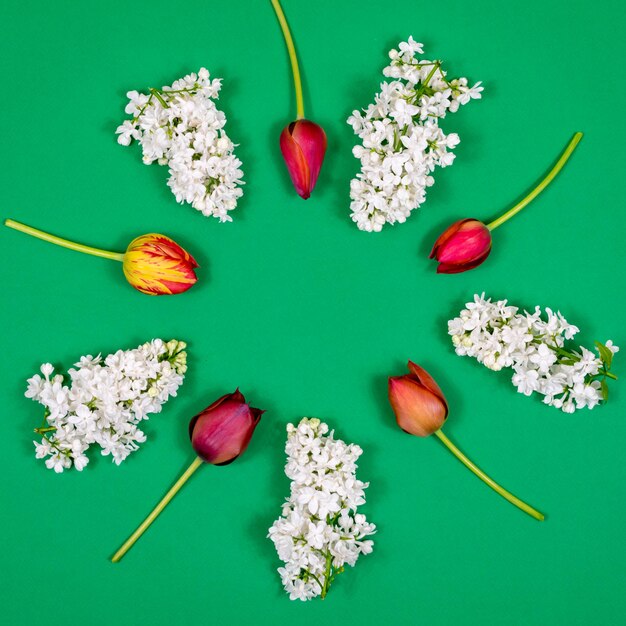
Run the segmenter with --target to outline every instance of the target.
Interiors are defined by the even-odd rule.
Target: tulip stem
[[[555,165],[543,180],[523,199],[513,207],[498,218],[491,222],[487,226],[491,231],[498,227],[519,212],[546,188],[559,172],[572,154],[584,134],[578,131],[573,137]]]
[[[304,119],[304,106],[301,80],[298,62],[295,48],[288,24],[279,0],[271,0],[271,2],[281,27],[288,51],[291,64],[294,84],[297,113],[297,120]]]
[[[171,488],[153,510],[114,555],[111,560],[115,563],[120,561],[126,553],[134,544],[158,516],[186,482],[203,463],[202,459],[196,457],[192,463]]]
[[[540,521],[545,519],[544,515],[506,490],[489,477],[462,453],[446,436],[440,429],[434,433],[441,441],[457,458],[460,461],[476,475],[499,494],[511,503],[532,517]]]
[[[119,261],[123,261],[124,257],[124,253],[119,253],[100,249],[73,242],[50,234],[10,219],[5,219],[4,225],[8,227],[60,246],[84,253]]]

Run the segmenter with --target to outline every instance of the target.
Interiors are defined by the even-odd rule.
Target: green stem
[[[164,108],[169,108],[169,106],[167,103],[161,95],[160,91],[155,88],[150,88],[150,93],[156,97],[160,102]]]
[[[418,101],[421,96],[427,88],[430,81],[438,69],[440,69],[441,63],[440,61],[435,61],[433,65],[434,65],[416,93],[415,98],[414,96],[414,101]]]
[[[203,463],[202,459],[196,457],[192,463],[171,488],[153,510],[115,554],[111,560],[115,563],[120,561],[126,553],[134,544],[158,516],[186,482]]]
[[[323,599],[325,598],[329,587],[332,561],[332,556],[328,551],[326,554],[326,564],[324,578],[324,583],[322,588],[321,597]]]
[[[118,253],[100,249],[80,244],[61,238],[31,227],[11,219],[6,219],[4,223],[6,226],[54,244],[84,253],[119,261],[123,261],[124,253]]]
[[[498,218],[487,225],[489,230],[493,230],[501,225],[520,211],[527,205],[546,188],[559,172],[570,157],[583,135],[583,132],[577,132],[573,137],[555,165],[545,178],[523,199],[513,207]]]
[[[542,521],[546,518],[544,515],[506,490],[494,481],[481,470],[462,453],[444,434],[440,429],[434,433],[441,441],[457,458],[461,462],[477,476],[504,498],[537,520]]]
[[[278,20],[280,24],[287,48],[291,64],[294,84],[297,114],[297,120],[304,119],[304,110],[303,97],[300,73],[295,48],[288,24],[279,0],[270,0],[275,11]]]

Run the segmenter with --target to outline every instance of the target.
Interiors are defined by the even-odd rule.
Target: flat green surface
[[[165,232],[192,252],[201,264],[199,285],[180,297],[150,298],[128,287],[117,264],[52,246],[0,228],[3,344],[0,437],[3,444],[0,621],[9,626],[43,624],[360,624],[617,625],[626,610],[623,531],[626,356],[617,355],[609,405],[569,416],[516,393],[505,373],[497,374],[453,353],[445,324],[476,291],[526,306],[552,306],[580,327],[584,344],[610,338],[625,346],[624,152],[623,5],[616,1],[388,3],[284,0],[303,68],[307,114],[326,129],[330,146],[317,189],[306,203],[291,190],[278,151],[278,133],[293,115],[293,96],[286,52],[269,1],[48,3],[10,1],[1,8],[2,118],[2,214],[92,245],[121,250],[136,234]],[[348,185],[358,166],[350,151],[355,139],[344,118],[373,99],[389,48],[410,34],[426,44],[426,53],[445,60],[451,72],[485,82],[484,98],[445,120],[445,128],[462,136],[454,167],[439,171],[426,203],[408,222],[376,234],[360,233],[348,218]],[[56,475],[33,457],[32,429],[41,419],[40,407],[23,397],[25,382],[44,360],[67,367],[82,354],[131,347],[156,336],[189,341],[189,373],[179,396],[147,424],[148,443],[119,468],[96,456],[85,471]],[[371,481],[365,513],[379,526],[374,553],[338,579],[325,602],[290,603],[280,584],[273,545],[264,537],[289,487],[283,472],[284,425],[305,415],[324,418],[346,439],[364,447],[359,477]],[[120,148],[113,137],[130,89],[160,86],[204,65],[224,80],[221,103],[245,170],[245,194],[231,224],[222,224],[176,202],[165,185],[166,169],[142,164],[139,147]],[[229,468],[202,468],[121,564],[111,565],[108,558],[193,458],[186,436],[187,421],[195,412],[237,386],[266,413],[247,454]],[[396,428],[386,400],[386,375],[402,372],[408,356],[427,367],[440,382],[452,406],[446,433],[493,477],[549,515],[542,524],[523,515],[475,479],[435,440],[409,438]],[[437,233],[459,217],[493,218],[534,185],[577,129],[586,135],[558,180],[524,212],[496,232],[493,256],[476,272],[438,277],[426,256]]]

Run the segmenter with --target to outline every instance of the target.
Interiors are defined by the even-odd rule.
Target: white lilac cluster
[[[425,202],[426,188],[435,183],[432,174],[437,166],[445,167],[452,164],[455,157],[451,150],[461,141],[456,133],[444,134],[439,125],[439,120],[471,100],[480,98],[483,87],[478,83],[469,88],[467,78],[449,80],[439,61],[416,58],[416,54],[423,54],[423,46],[409,37],[408,41],[400,43],[399,48],[389,51],[390,63],[382,73],[392,81],[382,83],[373,103],[361,112],[356,110],[347,120],[363,143],[353,149],[353,155],[361,161],[361,171],[351,182],[351,217],[360,230],[379,232],[385,223],[404,223],[411,211]]]
[[[303,418],[297,427],[290,423],[287,428],[288,437],[285,449],[288,457],[285,473],[292,480],[290,496],[283,506],[282,513],[269,530],[269,537],[274,542],[279,558],[286,564],[278,570],[285,588],[292,599],[308,600],[320,595],[324,598],[332,581],[347,565],[354,566],[360,554],[370,554],[373,549],[373,541],[364,538],[375,533],[375,525],[367,522],[366,517],[356,512],[357,507],[365,503],[364,489],[369,485],[358,480],[355,475],[357,467],[356,462],[362,453],[360,446],[334,439],[334,432],[318,419]]]
[[[63,375],[55,374],[53,366],[47,362],[40,367],[43,377],[36,375],[29,379],[26,396],[45,406],[44,423],[34,431],[42,437],[41,441],[34,441],[37,458],[46,458],[45,465],[58,473],[73,466],[80,471],[88,464],[87,449],[93,444],[100,446],[102,455],[110,455],[117,466],[147,438],[137,425],[152,413],[159,413],[164,403],[175,394],[183,381],[186,368],[186,343],[174,340],[167,342],[155,339],[132,350],[118,351],[105,357],[86,355],[67,372],[71,383],[66,386]]]
[[[610,371],[613,355],[620,349],[609,340],[604,344],[596,342],[597,354],[581,346],[578,350],[567,347],[565,342],[572,339],[579,331],[577,327],[569,324],[561,314],[546,307],[544,316],[540,307],[536,307],[533,313],[525,311],[521,314],[516,306],[507,306],[507,299],[495,302],[485,298],[483,294],[474,296],[474,301],[466,304],[459,317],[449,321],[448,330],[458,355],[473,357],[490,369],[496,371],[509,367],[514,371],[512,382],[520,393],[529,396],[534,392],[544,395],[543,402],[569,413],[585,407],[592,408],[608,397],[607,378],[617,378]]]
[[[126,94],[129,99],[125,112],[133,117],[117,127],[118,141],[121,145],[129,145],[134,138],[142,145],[144,163],[150,164],[156,161],[160,164],[168,166],[170,175],[167,183],[179,203],[187,202],[207,216],[213,216],[222,221],[233,221],[228,212],[236,208],[238,198],[242,196],[242,179],[241,162],[233,153],[234,145],[224,130],[226,118],[223,112],[217,109],[215,102],[221,87],[221,79],[210,79],[208,70],[201,68],[197,75],[193,73],[161,89],[150,88],[148,95],[133,90]]]

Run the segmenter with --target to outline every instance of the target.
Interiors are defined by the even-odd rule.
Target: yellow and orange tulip
[[[194,269],[199,265],[190,254],[169,237],[153,233],[140,236],[133,240],[128,247],[123,259],[123,270],[126,278],[131,285],[140,292],[152,295],[168,295],[181,293],[193,286],[197,280]]]
[[[88,254],[122,262],[124,274],[131,286],[143,293],[150,295],[172,295],[182,293],[194,285],[197,279],[194,269],[199,265],[190,254],[169,237],[160,234],[152,233],[138,237],[130,243],[125,253],[116,252],[95,248],[64,239],[7,218],[4,223],[11,228],[57,245]]]

